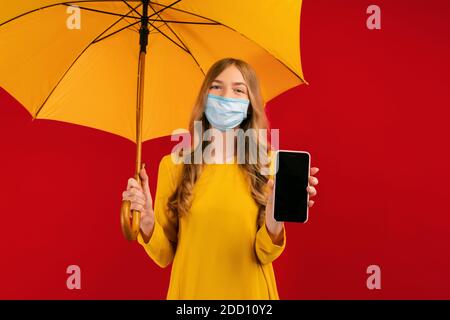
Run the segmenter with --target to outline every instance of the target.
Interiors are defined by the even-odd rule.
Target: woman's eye
[[[218,85],[214,85],[209,88],[211,89],[219,89],[219,86]]]
[[[241,93],[244,93],[244,91],[240,89],[237,89],[235,90]]]

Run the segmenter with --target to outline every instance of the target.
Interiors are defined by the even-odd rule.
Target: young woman
[[[196,145],[192,144],[189,152],[181,155],[184,161],[176,162],[175,152],[164,156],[159,165],[154,209],[145,167],[141,169],[142,186],[133,178],[129,178],[127,189],[123,194],[123,200],[131,200],[131,209],[141,210],[141,221],[138,242],[156,264],[163,268],[172,263],[172,268],[167,299],[279,299],[272,262],[283,252],[286,244],[286,233],[283,222],[278,222],[274,219],[270,201],[273,188],[273,180],[261,171],[268,159],[258,159],[257,164],[249,161],[249,143],[244,146],[245,163],[237,163],[236,153],[226,157],[226,130],[268,129],[268,125],[256,73],[250,65],[240,59],[226,58],[216,62],[207,72],[192,112],[189,129],[192,138],[197,133],[194,128],[194,122],[199,121],[205,130],[215,128],[223,135],[222,144],[202,140]],[[214,163],[194,163],[193,150],[213,144]],[[311,197],[316,195],[317,178],[313,177],[319,168],[311,168],[307,191]],[[307,206],[312,207],[314,201],[310,200]]]

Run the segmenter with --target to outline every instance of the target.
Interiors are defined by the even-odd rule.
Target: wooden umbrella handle
[[[128,240],[136,240],[140,229],[140,220],[141,214],[139,210],[130,210],[131,205],[131,201],[127,200],[123,200],[121,207],[120,220],[123,236]]]
[[[136,153],[136,171],[135,178],[140,185],[141,183],[139,173],[141,169],[142,141],[143,110],[144,104],[144,83],[145,69],[146,49],[148,42],[149,29],[148,28],[148,12],[149,0],[142,0],[143,6],[141,25],[139,32],[140,34],[140,48],[138,64],[138,77],[136,115],[136,144],[137,148]],[[130,210],[131,204],[130,200],[123,200],[121,207],[120,220],[123,234],[127,240],[136,240],[140,229],[140,223],[141,213],[137,210]]]

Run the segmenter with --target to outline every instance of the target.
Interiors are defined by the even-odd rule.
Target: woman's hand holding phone
[[[283,161],[281,161],[282,171],[281,189],[278,185],[275,187],[274,179],[278,178],[278,170],[273,178],[272,176],[267,183],[268,195],[268,200],[266,208],[266,225],[273,242],[276,243],[282,243],[282,232],[285,221],[291,221],[306,222],[308,218],[307,213],[302,211],[303,201],[305,201],[306,208],[311,208],[314,204],[314,200],[309,199],[317,195],[317,191],[315,187],[319,184],[319,180],[314,176],[320,169],[316,167],[309,168],[310,156],[308,152],[280,150],[278,152],[276,164],[277,170],[280,165],[280,152],[283,152]],[[306,192],[297,188],[302,182],[302,168],[306,166],[309,169],[304,179],[306,185]],[[277,218],[275,220],[275,208],[278,207]],[[274,205],[274,201],[281,201],[278,205]],[[297,192],[302,192],[297,196]],[[298,205],[294,202],[299,201]],[[279,192],[278,196],[275,192]]]
[[[314,176],[319,170],[319,168],[317,167],[313,167],[310,169],[309,184],[309,185],[306,190],[309,194],[309,198],[310,197],[316,196],[317,192],[314,186],[318,184],[319,180],[315,177]],[[314,203],[314,201],[313,200],[309,200],[308,203],[308,207],[312,207]]]

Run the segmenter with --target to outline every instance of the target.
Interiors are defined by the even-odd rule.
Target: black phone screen
[[[308,195],[307,190],[310,168],[310,156],[308,152],[286,151],[277,151],[275,179],[274,196],[274,217],[276,221],[306,222],[308,218]]]

